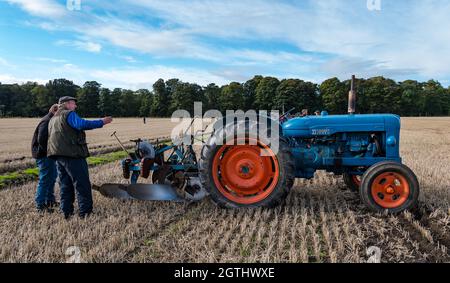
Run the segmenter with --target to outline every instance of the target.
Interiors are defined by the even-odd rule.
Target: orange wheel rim
[[[392,172],[385,172],[376,177],[372,184],[371,189],[371,193],[374,200],[377,204],[384,208],[390,209],[399,207],[405,203],[409,197],[410,191],[409,183],[404,176],[398,173]]]
[[[273,192],[278,182],[279,174],[279,166],[278,161],[275,155],[269,147],[259,142],[254,142],[258,145],[249,145],[247,140],[246,145],[224,145],[219,149],[214,158],[212,166],[213,178],[216,187],[226,198],[236,203],[243,204],[255,204],[267,198]],[[262,151],[264,151],[268,156],[261,156]]]

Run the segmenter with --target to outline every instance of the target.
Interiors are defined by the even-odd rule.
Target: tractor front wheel
[[[416,175],[406,166],[402,164],[391,162],[381,162],[369,168],[365,173],[362,178],[360,190],[360,195],[363,202],[372,210],[376,212],[380,212],[387,211],[394,214],[407,210],[414,209],[417,205],[420,187]]]

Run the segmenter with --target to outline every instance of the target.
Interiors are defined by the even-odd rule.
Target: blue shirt
[[[89,130],[100,128],[102,128],[104,124],[102,120],[95,120],[91,121],[85,120],[79,117],[75,112],[72,112],[68,115],[67,120],[68,124],[73,128],[80,131]]]

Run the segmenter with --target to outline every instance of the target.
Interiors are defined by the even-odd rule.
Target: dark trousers
[[[35,199],[36,204],[37,208],[42,208],[47,205],[55,203],[54,189],[54,185],[56,181],[57,175],[56,163],[54,160],[44,157],[45,158],[40,158],[36,160],[37,165],[39,169],[39,179]]]
[[[57,165],[60,183],[61,197],[61,209],[66,216],[74,214],[74,208],[75,192],[76,192],[79,208],[79,213],[81,217],[89,214],[93,211],[93,204],[91,186],[89,176],[88,165],[85,159],[76,159],[61,157],[57,157]]]

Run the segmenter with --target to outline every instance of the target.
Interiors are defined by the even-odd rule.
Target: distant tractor
[[[356,93],[354,89],[355,79],[353,75],[349,100],[349,115],[328,115],[325,110],[320,115],[291,118],[289,112],[284,114],[276,121],[268,117],[259,116],[258,121],[242,121],[240,126],[245,128],[245,138],[238,137],[233,129],[239,122],[223,119],[216,122],[213,133],[202,149],[198,163],[195,155],[189,147],[190,161],[185,163],[182,157],[168,162],[157,156],[158,164],[152,162],[148,170],[156,172],[158,177],[153,179],[154,183],[164,183],[173,187],[180,183],[187,187],[192,183],[196,185],[196,191],[202,196],[209,195],[214,202],[221,207],[235,208],[240,207],[274,207],[283,202],[290,191],[296,178],[313,179],[315,171],[322,170],[342,176],[346,184],[350,189],[359,193],[362,201],[373,211],[395,213],[414,208],[417,204],[419,193],[419,185],[416,175],[403,163],[399,154],[400,132],[400,117],[392,114],[381,114],[359,115],[355,114]],[[279,129],[279,148],[275,153],[271,147],[259,138],[261,119],[266,120],[268,124],[276,124]],[[152,185],[141,185],[141,188],[132,187],[132,191],[141,190],[153,191]],[[171,175],[161,176],[163,164]],[[272,135],[270,128],[264,134],[269,137]],[[122,185],[121,189],[126,191],[127,187]],[[184,188],[177,187],[177,192]],[[156,199],[151,192],[152,200]],[[135,167],[135,173],[140,169]]]

